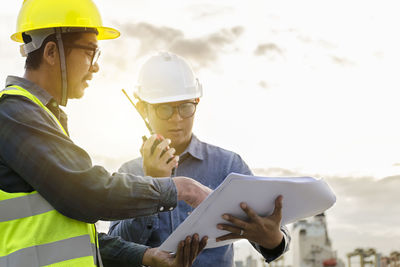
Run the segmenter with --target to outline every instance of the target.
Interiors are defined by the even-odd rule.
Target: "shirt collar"
[[[43,105],[47,106],[49,102],[56,103],[58,107],[58,105],[51,95],[45,90],[36,84],[26,79],[20,77],[14,76],[8,76],[6,80],[6,87],[14,85],[20,86],[28,91],[36,97],[41,101]]]
[[[192,136],[191,141],[189,145],[182,154],[182,156],[183,156],[188,153],[189,154],[195,158],[202,160],[205,158],[205,153],[203,145],[202,147],[202,143],[193,133]]]

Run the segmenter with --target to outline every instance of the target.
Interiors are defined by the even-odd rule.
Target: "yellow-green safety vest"
[[[0,190],[0,267],[25,267],[50,266],[59,267],[102,266],[98,248],[97,235],[94,224],[90,224],[69,218],[63,215],[56,210],[36,191],[28,193],[10,193]],[[67,135],[61,124],[51,111],[46,108],[40,100],[23,88],[18,86],[11,86],[0,92],[0,98],[4,95],[13,95],[24,96],[44,109],[54,120],[59,126],[63,133]]]

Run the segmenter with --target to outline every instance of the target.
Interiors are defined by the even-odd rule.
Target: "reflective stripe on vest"
[[[32,194],[10,199],[0,201],[0,222],[2,222],[19,219],[44,213],[53,210],[54,208],[38,194]]]
[[[68,261],[75,258],[89,257],[86,261],[90,264],[92,261],[91,256],[95,248],[88,247],[87,244],[90,243],[90,239],[89,235],[84,235],[55,242],[22,249],[8,255],[4,257],[0,257],[0,266],[44,266],[60,262]],[[33,264],[35,261],[39,263],[39,265]]]
[[[57,267],[68,266],[98,266],[97,263],[102,266],[99,254],[96,230],[94,224],[89,224],[64,216],[52,207],[39,193],[35,191],[28,193],[10,193],[0,190],[0,267],[48,266],[49,265]],[[13,89],[7,89],[0,92],[0,99],[3,94],[24,96],[44,109],[54,120],[58,124],[65,135],[67,135],[61,124],[57,119],[37,98],[21,87],[13,86]]]
[[[0,93],[0,99],[3,94],[10,95],[18,95],[26,97],[46,111],[53,119],[58,125],[65,135],[69,136],[68,135],[59,121],[49,109],[35,96],[29,92],[25,89],[19,86],[13,85],[14,86],[10,86],[5,90],[1,92]],[[16,88],[14,89],[8,89],[9,88]]]

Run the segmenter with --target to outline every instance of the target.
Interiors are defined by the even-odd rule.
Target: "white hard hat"
[[[159,52],[158,54],[149,58],[143,65],[139,73],[138,84],[135,91],[135,95],[143,101],[153,104],[178,101],[202,97],[202,86],[194,75],[194,74],[189,64],[181,57],[169,52]]]

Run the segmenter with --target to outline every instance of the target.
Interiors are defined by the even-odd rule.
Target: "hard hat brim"
[[[202,91],[200,91],[194,94],[179,95],[155,98],[143,96],[138,96],[140,100],[141,100],[150,104],[154,104],[167,103],[180,101],[194,99],[202,97]]]
[[[107,27],[90,27],[97,29],[98,32],[97,39],[100,40],[115,39],[119,37],[120,36],[120,32],[117,30],[113,28]],[[18,42],[23,43],[22,34],[22,32],[18,32],[12,35],[11,34],[11,39],[14,41]],[[25,32],[27,31],[38,30],[37,28],[33,28],[31,29],[27,29]],[[65,27],[67,26],[54,25],[54,27]],[[82,28],[87,28],[87,26],[82,26]],[[75,25],[74,25],[73,27],[80,27]]]

